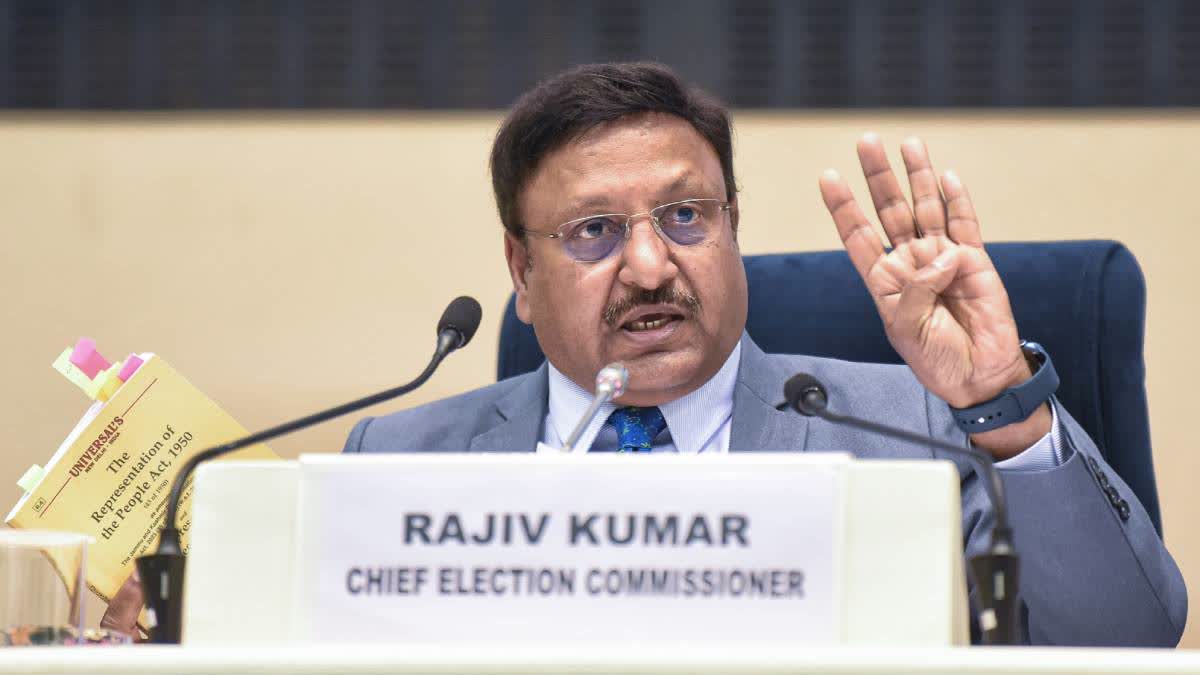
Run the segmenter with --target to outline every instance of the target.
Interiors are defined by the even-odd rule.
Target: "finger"
[[[928,327],[927,322],[939,297],[956,277],[960,262],[959,250],[954,247],[950,247],[937,256],[931,263],[920,269],[911,277],[900,295],[892,321],[893,330],[896,334],[911,336],[921,342]]]
[[[136,572],[125,581],[125,582],[111,600],[100,622],[101,627],[120,631],[133,636],[137,635],[136,624],[139,614],[144,603],[141,585]]]
[[[957,243],[978,248],[983,248],[983,241],[980,226],[970,197],[965,187],[954,171],[947,171],[943,174],[941,182],[946,201],[947,225],[949,237]]]
[[[840,237],[856,270],[865,281],[871,269],[884,254],[884,247],[878,235],[857,204],[849,187],[836,171],[828,169],[820,179],[820,188],[824,203],[832,216]]]
[[[913,215],[906,197],[889,163],[882,142],[876,134],[868,133],[858,142],[858,153],[861,165],[869,187],[874,206],[883,227],[892,245],[897,246],[917,236]]]
[[[920,236],[944,236],[946,232],[946,208],[936,175],[933,170],[926,146],[920,139],[914,137],[907,140],[902,144],[901,153],[908,175],[913,201],[913,211]]]
[[[932,237],[922,237],[911,242],[906,252],[910,254],[915,268],[920,269],[929,265],[949,246],[953,245],[944,238]]]

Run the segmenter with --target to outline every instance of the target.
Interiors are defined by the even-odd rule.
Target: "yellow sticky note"
[[[68,346],[53,363],[52,367],[61,374],[69,381],[82,389],[85,393],[89,393],[89,398],[94,398],[94,394],[88,392],[93,387],[93,381],[80,369],[72,363],[70,359],[73,352],[73,348]]]
[[[121,361],[113,364],[106,370],[98,374],[95,381],[98,385],[96,396],[96,400],[103,401],[107,401],[124,382],[118,377],[123,365]]]

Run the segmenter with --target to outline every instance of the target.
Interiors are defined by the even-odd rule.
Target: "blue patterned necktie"
[[[658,407],[622,407],[613,411],[605,423],[616,429],[618,440],[618,452],[651,452],[654,438],[666,428],[666,421]]]

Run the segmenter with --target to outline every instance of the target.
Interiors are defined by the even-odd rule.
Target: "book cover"
[[[156,546],[171,486],[180,468],[193,454],[246,435],[246,430],[160,357],[152,355],[106,401],[92,406],[45,468],[40,481],[22,497],[5,521],[13,527],[33,529],[63,530],[90,535],[94,540],[88,551],[87,582],[91,590],[108,602],[133,571],[136,558]],[[192,486],[190,480],[183,492],[178,517],[184,551],[188,549],[190,538]],[[279,458],[262,444],[239,450],[218,461]]]

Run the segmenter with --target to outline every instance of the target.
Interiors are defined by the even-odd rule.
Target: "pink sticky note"
[[[89,379],[95,379],[98,373],[108,369],[111,365],[95,348],[95,342],[92,338],[82,337],[77,341],[69,361],[79,368]]]
[[[143,360],[136,355],[130,354],[125,361],[121,370],[118,375],[118,378],[123,382],[127,381],[143,363]]]

